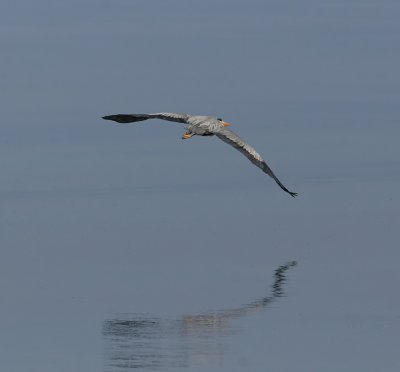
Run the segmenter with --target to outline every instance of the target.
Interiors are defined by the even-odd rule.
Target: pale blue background
[[[164,337],[176,346],[170,355],[182,355],[173,322],[183,317],[238,307],[268,294],[274,270],[286,261],[297,260],[299,265],[289,271],[284,296],[261,312],[228,322],[226,334],[208,337],[204,348],[190,342],[192,361],[181,367],[161,362],[155,346],[153,354],[160,370],[273,371],[399,371],[398,343],[400,327],[399,271],[400,109],[400,5],[399,1],[254,0],[156,1],[117,0],[97,1],[3,0],[0,4],[0,97],[2,117],[0,131],[0,299],[0,369],[8,372],[83,371],[118,371],[109,365],[113,350],[120,346],[101,334],[106,320],[137,317],[165,319]],[[173,111],[215,115],[233,123],[233,129],[257,148],[289,189],[300,193],[295,200],[280,190],[273,181],[227,145],[214,138],[179,139],[184,130],[179,124],[157,121],[121,127],[100,119],[105,114]],[[129,361],[134,368],[135,349],[131,350]]]

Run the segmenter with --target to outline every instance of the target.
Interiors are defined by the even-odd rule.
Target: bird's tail
[[[115,121],[119,123],[130,123],[134,122],[143,121],[152,118],[152,115],[146,114],[116,114],[118,115],[114,115],[104,116],[102,119]]]

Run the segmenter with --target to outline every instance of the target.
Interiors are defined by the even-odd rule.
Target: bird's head
[[[216,119],[220,122],[221,122],[222,125],[226,127],[226,126],[230,126],[231,124],[227,122],[226,122],[222,119],[220,118]]]

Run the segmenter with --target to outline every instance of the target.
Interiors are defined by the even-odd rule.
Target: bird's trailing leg
[[[192,133],[187,132],[183,134],[182,139],[187,139],[191,138],[194,134]]]

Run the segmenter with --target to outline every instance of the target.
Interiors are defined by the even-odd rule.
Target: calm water
[[[390,126],[400,112],[388,104],[383,114],[368,107],[360,114],[358,105],[342,106],[352,116],[346,122],[382,119],[387,125],[386,133],[372,123],[362,130],[357,126],[336,128],[337,135],[327,136],[314,129],[294,135],[288,140],[297,152],[303,146],[308,160],[301,164],[282,153],[281,170],[286,182],[301,195],[295,200],[287,196],[238,156],[215,141],[197,141],[187,150],[167,140],[162,151],[188,151],[194,159],[205,148],[221,155],[222,168],[216,170],[203,164],[196,169],[184,168],[185,159],[180,159],[168,178],[161,178],[159,186],[150,185],[160,173],[149,174],[149,182],[142,176],[124,175],[136,168],[126,163],[121,171],[117,163],[134,158],[137,149],[130,147],[74,146],[45,146],[33,149],[30,145],[3,149],[6,177],[2,187],[2,241],[0,343],[2,369],[9,371],[122,371],[136,368],[140,370],[200,370],[233,371],[269,369],[275,371],[307,370],[344,371],[397,371],[400,366],[397,355],[400,318],[397,285],[399,281],[397,236],[400,174],[398,165],[397,126]],[[31,185],[4,186],[20,178],[23,170],[34,177]],[[276,143],[285,142],[285,133],[275,132]],[[70,182],[63,174],[70,172],[80,176]],[[296,267],[280,266],[293,260],[299,262]],[[318,105],[302,105],[307,114]],[[236,179],[239,168],[248,179]],[[332,115],[342,107],[338,104],[332,108]],[[64,162],[64,168],[54,167],[56,162]],[[298,118],[298,111],[288,106]],[[144,144],[138,151],[146,151]]]
[[[286,279],[286,271],[297,264],[293,261],[277,268],[274,275],[271,294],[244,305],[234,308],[199,314],[187,314],[176,320],[152,317],[141,314],[122,314],[117,318],[104,321],[103,333],[106,343],[107,370],[115,371],[133,368],[164,370],[173,367],[217,366],[221,367],[229,349],[230,340],[240,337],[240,324],[237,320],[256,314],[264,310],[278,298],[284,296],[284,283]]]
[[[190,4],[185,1],[72,1],[56,4],[49,0],[0,2],[1,82],[2,119],[0,133],[0,370],[11,372],[118,372],[131,370],[216,371],[399,372],[400,300],[398,294],[399,273],[400,137],[400,41],[400,3],[393,1],[311,1],[207,0]],[[287,195],[239,153],[215,138],[180,139],[184,129],[177,124],[154,121],[147,125],[117,126],[100,119],[108,113],[171,111],[216,115],[233,124],[232,129],[255,146],[288,188],[300,194],[295,200]]]

